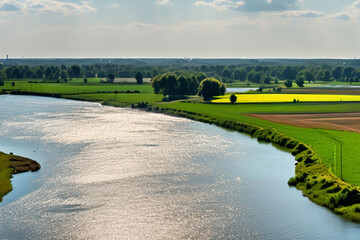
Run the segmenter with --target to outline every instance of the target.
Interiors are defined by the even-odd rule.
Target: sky
[[[94,0],[90,1],[78,0],[0,0],[0,58],[4,58],[8,54],[10,58],[98,58],[273,58],[360,58],[360,0]]]

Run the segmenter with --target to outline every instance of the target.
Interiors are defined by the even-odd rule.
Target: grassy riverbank
[[[285,148],[294,154],[299,162],[296,167],[296,176],[289,181],[289,185],[294,185],[313,201],[327,207],[353,221],[360,221],[360,199],[359,188],[354,185],[360,186],[360,174],[356,171],[360,164],[359,158],[360,154],[360,149],[356,147],[360,144],[360,138],[358,133],[332,130],[297,127],[268,121],[246,115],[253,113],[320,113],[343,112],[360,112],[360,103],[292,103],[244,104],[233,105],[229,104],[205,104],[200,102],[194,97],[186,101],[161,102],[162,96],[153,94],[149,85],[138,86],[134,85],[117,85],[119,84],[89,86],[78,82],[75,90],[69,90],[65,83],[58,85],[56,90],[52,91],[54,86],[44,83],[42,87],[38,84],[38,89],[42,89],[41,93],[57,93],[61,97],[70,99],[100,102],[107,105],[120,106],[129,106],[144,102],[149,110],[171,114],[228,128],[247,133],[262,140],[268,141]],[[104,93],[104,87],[118,91],[123,91],[123,93]],[[125,93],[136,89],[143,89],[138,93]],[[28,90],[30,86],[26,86],[22,91]]]
[[[10,167],[11,163],[10,162],[10,155],[0,152],[0,202],[2,201],[2,197],[4,196],[12,190],[12,187],[10,179],[11,179],[12,175],[12,170]]]
[[[2,200],[3,196],[4,196],[12,190],[12,185],[10,179],[11,179],[13,174],[21,173],[31,171],[36,171],[40,169],[40,165],[37,162],[30,159],[19,156],[7,154],[0,152],[0,203]]]

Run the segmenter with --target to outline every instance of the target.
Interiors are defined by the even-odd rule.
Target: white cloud
[[[360,0],[359,0],[355,2],[354,2],[352,6],[358,8],[360,8]]]
[[[159,5],[172,5],[174,4],[170,1],[172,0],[158,0],[155,2]]]
[[[119,3],[113,3],[110,5],[114,8],[119,8],[120,7]]]
[[[328,18],[331,18],[337,20],[351,20],[352,18],[352,16],[347,12],[340,12],[335,14],[329,15],[328,14]]]
[[[269,14],[265,14],[265,16],[275,17],[290,18],[310,18],[323,17],[327,15],[323,12],[308,10],[300,11],[302,10],[290,10],[288,11],[284,11],[276,12]]]
[[[195,6],[209,6],[221,11],[230,9],[234,9],[239,8],[239,7],[244,5],[246,3],[243,1],[223,0],[213,0],[211,1],[199,0],[194,3]]]
[[[76,3],[52,0],[3,0],[0,4],[0,11],[12,11],[24,13],[38,13],[61,14],[67,14],[80,13],[96,11],[96,9],[91,6],[89,2],[85,1],[82,1],[78,4]]]
[[[299,4],[301,4],[303,0],[198,0],[193,4],[196,6],[209,6],[219,10],[226,10],[230,9],[243,11],[250,12],[273,11],[280,11],[284,10],[297,9]]]

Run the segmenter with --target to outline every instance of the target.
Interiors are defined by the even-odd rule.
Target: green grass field
[[[66,83],[62,82],[61,83],[49,82],[42,83],[40,79],[37,83],[28,83],[28,80],[18,81],[6,81],[4,86],[0,87],[0,92],[2,89],[11,90],[17,90],[31,92],[45,93],[66,94],[93,93],[100,92],[110,92],[119,91],[117,92],[126,91],[134,91],[136,90],[142,93],[152,93],[152,87],[148,84],[139,85],[133,84],[115,84],[99,83],[99,79],[88,79],[88,83],[83,83],[83,79],[75,79]],[[14,82],[16,86],[12,86],[12,82]],[[36,81],[35,79],[30,81]]]

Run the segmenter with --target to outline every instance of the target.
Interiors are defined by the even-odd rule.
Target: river
[[[248,136],[209,125],[180,118],[122,108],[109,107],[94,103],[39,97],[2,95],[0,99],[0,150],[32,158],[40,162],[42,168],[39,172],[16,175],[13,179],[14,190],[6,196],[0,206],[0,239],[220,239],[353,239],[360,236],[360,227],[335,215],[328,210],[311,202],[298,190],[288,187],[287,180],[294,175],[294,158],[288,153],[278,150],[270,144],[261,144]]]

